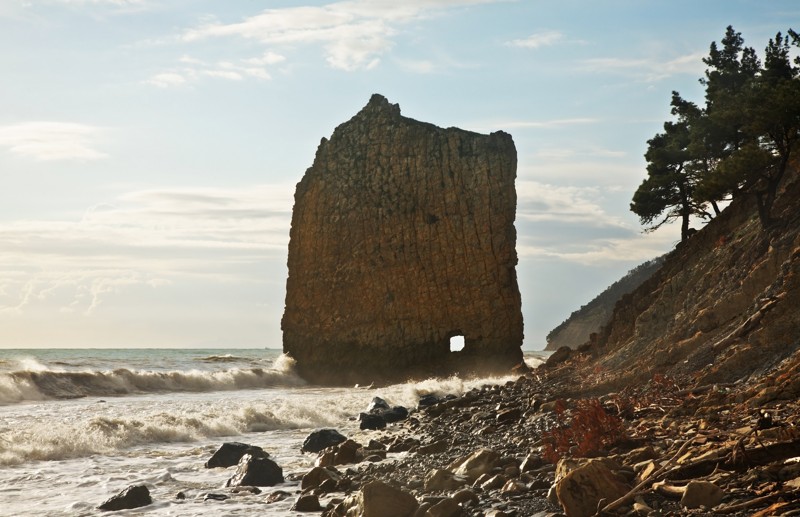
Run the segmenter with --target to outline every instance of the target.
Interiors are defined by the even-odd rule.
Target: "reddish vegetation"
[[[560,458],[568,453],[575,457],[583,457],[597,453],[623,439],[625,435],[623,422],[619,417],[608,412],[597,398],[578,400],[575,408],[570,411],[563,400],[557,401],[555,408],[556,426],[544,434],[544,458],[555,464]]]

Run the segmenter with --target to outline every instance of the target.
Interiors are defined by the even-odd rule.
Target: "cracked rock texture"
[[[330,140],[322,139],[312,166],[297,185],[290,237],[286,305],[282,323],[284,352],[296,359],[299,373],[310,381],[330,384],[384,381],[434,373],[504,370],[522,361],[523,324],[516,272],[515,190],[516,150],[511,136],[503,132],[484,135],[453,128],[444,129],[401,116],[399,106],[375,94],[355,117],[336,128]],[[450,352],[449,339],[462,334],[466,343],[462,352]]]

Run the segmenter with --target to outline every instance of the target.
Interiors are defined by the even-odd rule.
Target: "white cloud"
[[[556,259],[588,266],[594,266],[616,262],[643,262],[661,255],[675,246],[680,239],[677,227],[665,227],[665,231],[648,234],[638,234],[625,238],[601,238],[559,247],[543,247],[524,244],[517,247],[520,258],[537,259]]]
[[[282,55],[269,50],[264,52],[262,56],[254,58],[243,59],[243,62],[248,64],[255,65],[272,65],[277,64],[283,62],[286,58]]]
[[[41,6],[34,2],[25,2],[25,7],[29,9],[32,7],[50,9],[54,6],[61,5],[81,11],[91,16],[97,16],[101,14],[123,15],[137,13],[150,9],[154,4],[154,0],[40,0]]]
[[[157,74],[143,82],[160,88],[179,87],[198,80],[202,77],[208,77],[232,81],[241,81],[249,77],[261,80],[269,80],[273,78],[264,66],[282,62],[286,58],[272,51],[266,51],[263,55],[253,58],[247,58],[234,61],[218,61],[214,63],[209,63],[189,55],[183,55],[179,60],[180,66],[168,71]]]
[[[173,87],[183,85],[188,80],[182,75],[175,72],[166,72],[157,74],[145,82],[158,87],[163,88]]]
[[[622,151],[606,150],[599,148],[551,148],[545,147],[528,156],[521,157],[518,172],[519,178],[530,179],[557,184],[567,181],[574,184],[599,185],[605,188],[624,186],[632,193],[644,177],[644,161],[638,158],[634,159]]]
[[[544,32],[535,33],[523,39],[515,39],[508,42],[508,45],[517,47],[535,49],[545,46],[550,46],[564,39],[564,34],[557,31],[542,31]]]
[[[266,44],[277,45],[318,44],[322,46],[326,61],[331,67],[348,71],[374,68],[379,64],[382,56],[393,47],[392,38],[398,34],[400,25],[431,16],[443,10],[455,7],[497,2],[503,0],[421,0],[401,2],[384,1],[353,0],[336,2],[318,6],[306,6],[269,9],[236,23],[212,22],[186,30],[181,36],[184,41],[190,42],[213,37],[239,37],[256,40]]]
[[[131,192],[88,209],[80,220],[23,220],[0,224],[0,249],[5,250],[0,257],[0,314],[20,314],[39,306],[57,306],[57,310],[90,315],[101,308],[106,299],[135,288],[158,288],[189,279],[193,283],[249,284],[254,281],[250,272],[273,259],[285,263],[294,186],[278,184],[236,189],[163,189]]]
[[[240,81],[244,78],[241,74],[235,71],[231,70],[205,70],[203,73],[208,76],[212,77],[225,79],[229,80]]]
[[[549,129],[557,127],[579,125],[586,125],[598,123],[599,119],[589,118],[571,118],[569,119],[557,119],[537,121],[531,120],[504,121],[493,124],[496,128],[520,129],[529,128]]]
[[[411,72],[419,74],[428,74],[434,72],[436,67],[432,61],[426,60],[398,60],[398,64],[404,69]]]
[[[84,124],[44,121],[37,121],[4,126],[0,126],[0,147],[5,147],[12,153],[25,157],[44,161],[57,160],[95,160],[108,156],[95,148],[97,138],[102,132],[101,128]]]
[[[517,247],[520,258],[536,260],[557,260],[591,266],[620,262],[639,262],[651,259],[663,253],[675,245],[679,238],[676,227],[667,227],[653,234],[644,234],[636,224],[632,224],[633,217],[627,219],[609,212],[606,206],[619,204],[619,193],[617,188],[594,186],[567,186],[528,180],[517,180],[518,201],[517,214],[518,242]]]
[[[596,73],[616,73],[631,77],[641,82],[657,82],[675,75],[681,74],[701,76],[705,68],[702,58],[706,55],[702,51],[667,59],[655,57],[639,58],[597,58],[581,61],[581,70]]]
[[[127,6],[137,6],[147,4],[146,0],[55,0],[56,2],[71,5],[103,5],[118,6],[122,7]]]
[[[609,215],[601,206],[597,200],[601,196],[603,191],[598,187],[585,187],[563,186],[533,181],[522,180],[517,182],[518,208],[518,219],[537,222],[546,221],[555,221],[585,225],[593,227],[615,227],[625,229],[631,229],[626,223],[617,217]]]

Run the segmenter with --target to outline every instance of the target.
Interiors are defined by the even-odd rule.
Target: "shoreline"
[[[363,488],[378,480],[413,497],[419,506],[413,516],[530,516],[563,515],[594,515],[597,510],[613,504],[603,515],[753,515],[755,511],[774,508],[764,515],[800,515],[800,447],[800,403],[795,400],[757,398],[768,379],[735,385],[696,386],[688,388],[678,380],[657,375],[647,384],[599,395],[576,360],[555,366],[537,368],[504,385],[486,386],[418,410],[407,419],[383,431],[372,431],[354,439],[369,439],[371,445],[364,444],[364,456],[373,452],[367,447],[405,453],[390,462],[326,465],[324,450],[316,463],[338,474],[340,490],[329,491],[332,485],[306,488],[302,494],[319,496],[326,517],[340,517],[364,502]],[[556,488],[588,464],[600,466],[613,483],[600,489],[591,512],[576,507],[567,490]],[[471,476],[464,477],[463,460],[489,450],[491,459]],[[577,490],[579,500],[591,499],[594,480]],[[606,417],[619,425],[613,437],[601,423]],[[593,412],[596,407],[605,415],[579,420]],[[709,491],[692,499],[696,486]],[[596,447],[583,447],[594,439]]]

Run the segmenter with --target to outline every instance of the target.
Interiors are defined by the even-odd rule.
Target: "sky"
[[[671,90],[702,104],[703,57],[731,24],[760,53],[777,31],[800,27],[800,4],[795,0],[559,0],[351,0],[347,1],[165,0],[0,0],[0,348],[60,347],[281,347],[280,321],[284,308],[287,251],[294,187],[311,164],[318,144],[378,93],[400,105],[403,115],[434,124],[488,133],[502,129],[512,135],[518,152],[517,188],[518,276],[522,298],[526,349],[543,349],[546,333],[632,268],[673,248],[680,236],[674,225],[646,235],[629,209],[630,197],[644,178],[646,142],[668,121]]]

